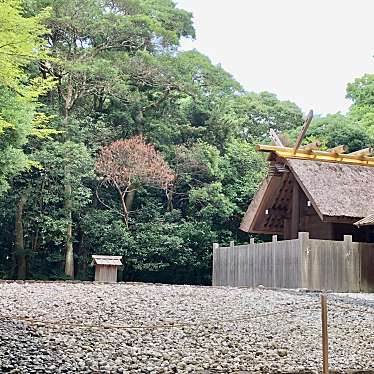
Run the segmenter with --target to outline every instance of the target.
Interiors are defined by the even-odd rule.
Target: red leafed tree
[[[122,213],[125,222],[128,227],[130,211],[126,205],[126,196],[134,191],[141,185],[146,185],[165,189],[165,191],[175,178],[174,174],[160,152],[159,152],[150,144],[146,144],[141,136],[136,136],[130,139],[116,141],[102,148],[96,162],[96,171],[104,176],[102,184],[112,185],[117,191],[120,198]]]

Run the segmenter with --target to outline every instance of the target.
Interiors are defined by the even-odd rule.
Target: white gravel
[[[14,283],[0,283],[0,372],[21,373],[199,373],[316,373],[321,370],[321,347],[319,295],[314,293],[278,291],[262,289],[246,289],[140,284],[50,283]],[[349,370],[374,370],[374,304],[371,297],[356,299],[351,295],[331,295],[329,297],[329,321],[330,367],[338,372],[345,373]],[[149,326],[167,324],[167,327],[152,329],[107,328],[109,324],[127,326]],[[4,318],[4,316],[20,316],[34,319],[45,323],[33,323]],[[102,325],[100,328],[84,328],[76,324]],[[58,321],[67,325],[49,325],[47,321]],[[283,310],[294,310],[287,313],[265,316]],[[265,315],[259,318],[243,320],[243,317]],[[228,319],[237,321],[221,323]]]

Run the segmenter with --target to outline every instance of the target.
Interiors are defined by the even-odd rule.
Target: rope
[[[331,306],[343,309],[350,311],[353,311],[368,314],[374,315],[374,311],[363,310],[361,309],[355,308],[349,307],[351,306],[345,305],[333,304],[329,303],[329,306]]]
[[[0,320],[16,320],[28,323],[32,325],[43,325],[60,326],[93,329],[112,329],[135,330],[148,330],[165,329],[189,327],[194,327],[205,326],[213,324],[219,324],[243,322],[256,319],[291,313],[302,310],[306,308],[319,307],[319,305],[314,302],[307,303],[303,303],[301,306],[278,311],[254,315],[240,317],[236,318],[219,320],[205,320],[197,322],[186,322],[174,321],[166,323],[161,323],[150,325],[133,325],[107,324],[89,324],[79,323],[77,324],[69,322],[55,321],[46,321],[38,319],[20,316],[0,315]],[[329,306],[356,312],[370,314],[374,315],[374,312],[351,307],[346,305],[342,305],[329,303]]]
[[[249,316],[245,316],[237,318],[220,320],[207,320],[199,322],[182,323],[178,322],[173,322],[150,325],[134,325],[102,324],[101,325],[95,324],[79,324],[57,321],[46,321],[20,316],[14,316],[0,315],[0,320],[16,320],[25,322],[33,325],[38,324],[57,326],[63,326],[79,328],[98,329],[113,329],[136,330],[153,330],[167,328],[195,327],[213,324],[232,323],[246,321],[261,318],[284,314],[292,313],[303,309],[307,306],[318,306],[314,303],[304,303],[303,306],[296,308],[281,310],[279,311]]]

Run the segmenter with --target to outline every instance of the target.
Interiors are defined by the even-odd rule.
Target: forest
[[[199,284],[210,284],[212,243],[248,242],[248,234],[239,231],[240,221],[267,169],[264,157],[255,151],[255,143],[269,141],[267,134],[270,127],[294,139],[302,125],[304,114],[295,103],[279,100],[275,94],[267,92],[248,92],[227,72],[196,50],[185,51],[178,47],[182,38],[195,38],[192,14],[180,8],[171,0],[0,0],[0,279],[93,279],[92,254],[123,255],[122,280]],[[347,84],[346,96],[353,102],[348,112],[315,117],[304,142],[321,141],[325,148],[346,144],[351,152],[374,144],[374,74],[367,74]]]

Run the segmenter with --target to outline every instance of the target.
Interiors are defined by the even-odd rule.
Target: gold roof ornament
[[[308,129],[313,117],[313,111],[311,110],[308,115],[298,136],[295,145],[286,147],[282,142],[281,137],[271,128],[269,132],[269,135],[275,145],[258,144],[255,149],[260,152],[266,152],[271,153],[280,158],[291,159],[313,160],[317,161],[338,163],[374,167],[374,157],[370,156],[374,153],[374,149],[370,147],[353,152],[347,154],[348,148],[346,145],[340,145],[328,150],[320,150],[321,144],[319,141],[302,146],[301,145],[303,139]]]

